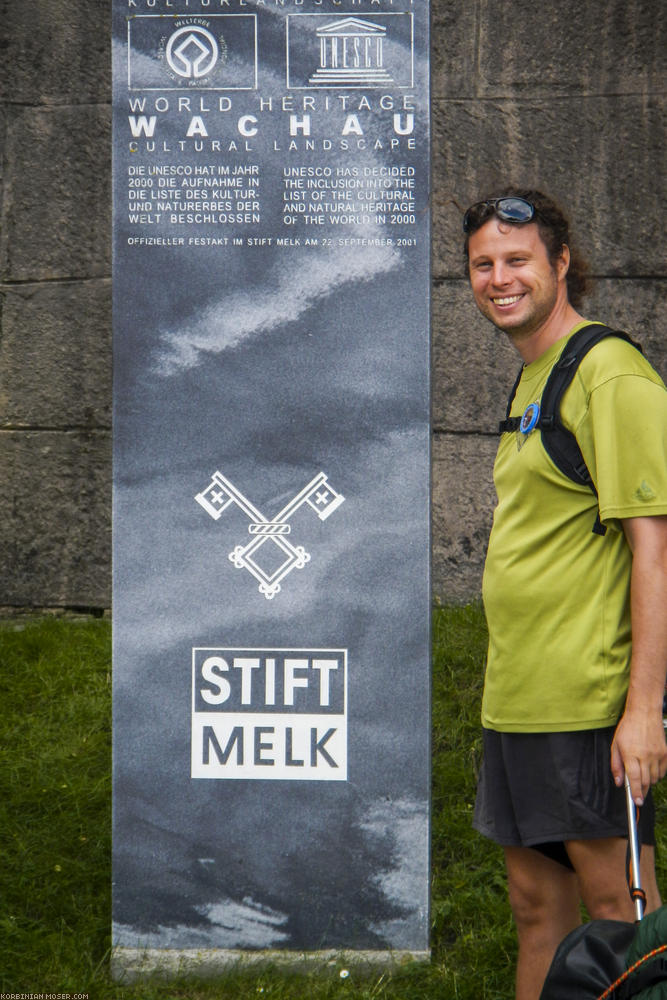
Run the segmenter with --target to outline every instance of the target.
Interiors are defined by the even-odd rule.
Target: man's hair
[[[480,199],[482,201],[505,197],[519,197],[531,203],[535,209],[535,215],[532,221],[536,223],[542,240],[546,248],[549,259],[553,266],[561,254],[563,244],[567,245],[570,251],[570,263],[566,278],[568,297],[570,303],[575,307],[579,307],[590,286],[588,263],[581,255],[576,247],[572,245],[568,221],[561,207],[552,199],[538,190],[511,186]],[[477,225],[473,225],[465,237],[464,254],[467,264],[469,236],[492,218],[494,214],[490,214]],[[509,222],[505,224],[520,226],[527,223]]]

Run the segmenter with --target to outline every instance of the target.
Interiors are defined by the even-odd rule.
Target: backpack
[[[566,936],[557,949],[542,990],[539,1000],[631,1000],[665,1000],[667,993],[667,966],[664,931],[667,906],[645,916],[639,924],[613,920],[596,920],[583,924]],[[641,937],[647,933],[655,939],[650,948],[641,946]]]
[[[624,332],[598,324],[587,324],[570,337],[548,378],[539,404],[531,403],[521,417],[510,417],[511,408],[523,371],[522,367],[509,396],[505,419],[499,423],[499,433],[520,430],[525,433],[539,427],[543,447],[559,470],[575,483],[588,487],[597,497],[597,491],[583,457],[575,436],[563,424],[560,413],[560,405],[563,394],[572,381],[580,363],[587,353],[601,340],[609,336],[620,337],[641,352],[641,347]],[[603,536],[607,528],[601,524],[599,510],[592,531]]]

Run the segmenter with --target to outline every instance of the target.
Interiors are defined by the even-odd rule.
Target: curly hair
[[[590,289],[589,265],[571,241],[569,223],[562,209],[553,199],[536,189],[509,186],[484,198],[479,202],[506,197],[519,197],[531,203],[535,209],[535,221],[552,265],[561,254],[563,244],[567,245],[570,251],[570,263],[566,278],[569,302],[576,308],[580,306],[583,298]],[[492,216],[490,215],[481,220],[477,225],[473,225],[465,237],[464,248],[464,256],[467,264],[468,258],[468,242],[470,234],[480,228]],[[519,226],[527,224],[520,222],[510,222],[507,224]]]

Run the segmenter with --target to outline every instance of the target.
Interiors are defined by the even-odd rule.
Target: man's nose
[[[497,287],[505,287],[511,280],[511,275],[509,270],[503,262],[494,262],[492,272],[492,283]]]

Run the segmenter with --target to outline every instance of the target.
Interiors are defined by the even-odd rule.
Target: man
[[[569,338],[588,322],[576,311],[584,285],[582,264],[571,249],[567,220],[554,202],[538,191],[509,189],[473,205],[464,217],[468,271],[475,302],[486,318],[508,336],[524,362],[509,416],[519,418],[501,437],[493,474],[498,498],[484,572],[483,597],[490,634],[482,712],[485,750],[473,825],[504,847],[510,900],[519,937],[516,1000],[537,1000],[557,945],[580,921],[580,898],[593,918],[634,919],[625,876],[627,818],[623,783],[627,774],[635,803],[642,806],[642,879],[649,910],[661,905],[654,870],[653,810],[650,789],[667,771],[667,752],[661,713],[667,668],[667,395],[662,381],[634,345],[613,335],[604,338],[581,360],[559,406],[564,425],[574,434],[597,492],[575,482],[557,467],[545,448],[538,418],[544,384]],[[602,527],[591,531],[599,515]]]

